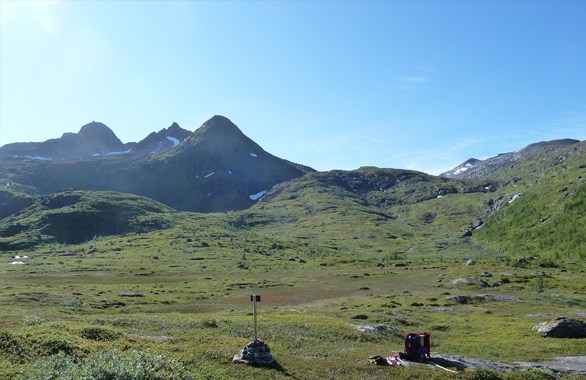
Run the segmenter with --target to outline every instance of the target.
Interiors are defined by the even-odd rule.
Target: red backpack
[[[405,345],[404,354],[404,358],[411,361],[423,362],[430,358],[430,334],[426,332],[422,332],[420,333],[408,333],[405,337]]]

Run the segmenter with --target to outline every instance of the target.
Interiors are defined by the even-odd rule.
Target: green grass
[[[452,374],[424,365],[408,368],[377,367],[367,360],[370,355],[386,356],[401,350],[405,332],[429,331],[432,335],[432,353],[455,355],[502,362],[543,361],[555,356],[584,355],[586,340],[546,339],[530,330],[537,323],[563,315],[583,319],[586,302],[584,250],[585,191],[582,156],[574,155],[564,161],[547,159],[538,164],[523,161],[491,181],[446,180],[414,172],[365,168],[351,172],[313,173],[277,186],[252,207],[244,211],[207,214],[178,212],[144,198],[115,193],[75,191],[37,198],[34,205],[0,222],[0,378],[92,378],[297,379],[416,379],[552,379],[552,374],[535,370],[499,374],[487,370]],[[253,338],[250,294],[260,294],[259,336],[267,341],[278,364],[270,369],[231,364],[232,357]],[[126,229],[111,234],[87,233],[82,221],[99,221]],[[384,324],[397,329],[381,334],[367,334],[356,329],[356,324]],[[483,271],[493,276],[483,278],[490,287],[452,284],[458,278],[479,278]],[[59,227],[68,233],[84,232],[82,240],[59,240]],[[461,304],[447,299],[451,296],[471,296],[471,303]],[[61,207],[48,207],[47,200],[62,201]],[[506,201],[519,192],[524,195],[510,204]],[[484,227],[470,232],[480,219]],[[476,265],[465,265],[472,258]]]

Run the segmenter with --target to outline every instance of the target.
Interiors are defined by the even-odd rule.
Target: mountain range
[[[449,246],[464,250],[497,249],[568,258],[583,257],[586,246],[586,142],[566,139],[535,143],[525,148],[484,160],[470,159],[439,177],[408,170],[365,167],[350,171],[336,170],[322,172],[273,156],[249,138],[230,119],[215,115],[192,133],[174,124],[135,143],[123,144],[107,126],[96,122],[84,125],[78,133],[39,143],[8,144],[0,148],[0,246],[4,249],[23,249],[48,242],[77,243],[102,235],[137,233],[172,227],[187,215],[176,211],[200,212],[202,217],[220,218],[227,228],[271,237],[280,243],[312,247],[312,251],[390,252],[394,255],[412,252],[436,254]]]

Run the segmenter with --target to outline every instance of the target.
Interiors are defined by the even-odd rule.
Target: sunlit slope
[[[314,245],[319,249],[395,257],[402,254],[408,255],[415,252],[433,253],[445,248],[444,241],[448,240],[450,245],[466,244],[464,235],[475,221],[479,219],[484,211],[484,205],[495,185],[473,181],[449,180],[417,172],[392,169],[362,168],[354,171],[335,171],[309,174],[275,188],[254,207],[233,216],[233,225],[239,228],[288,240]]]
[[[494,247],[504,249],[507,253],[519,255],[539,255],[555,259],[583,259],[586,254],[586,142],[581,142],[561,151],[557,150],[548,154],[530,155],[511,167],[500,171],[494,176],[509,183],[502,189],[514,197],[514,201],[506,203],[488,218],[485,225],[474,233],[475,241]]]

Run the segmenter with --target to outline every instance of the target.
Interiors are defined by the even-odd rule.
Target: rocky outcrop
[[[134,146],[131,151],[134,154],[146,154],[159,153],[177,147],[182,142],[190,136],[192,132],[184,129],[174,122],[169,128],[165,128],[158,132],[153,132]]]

